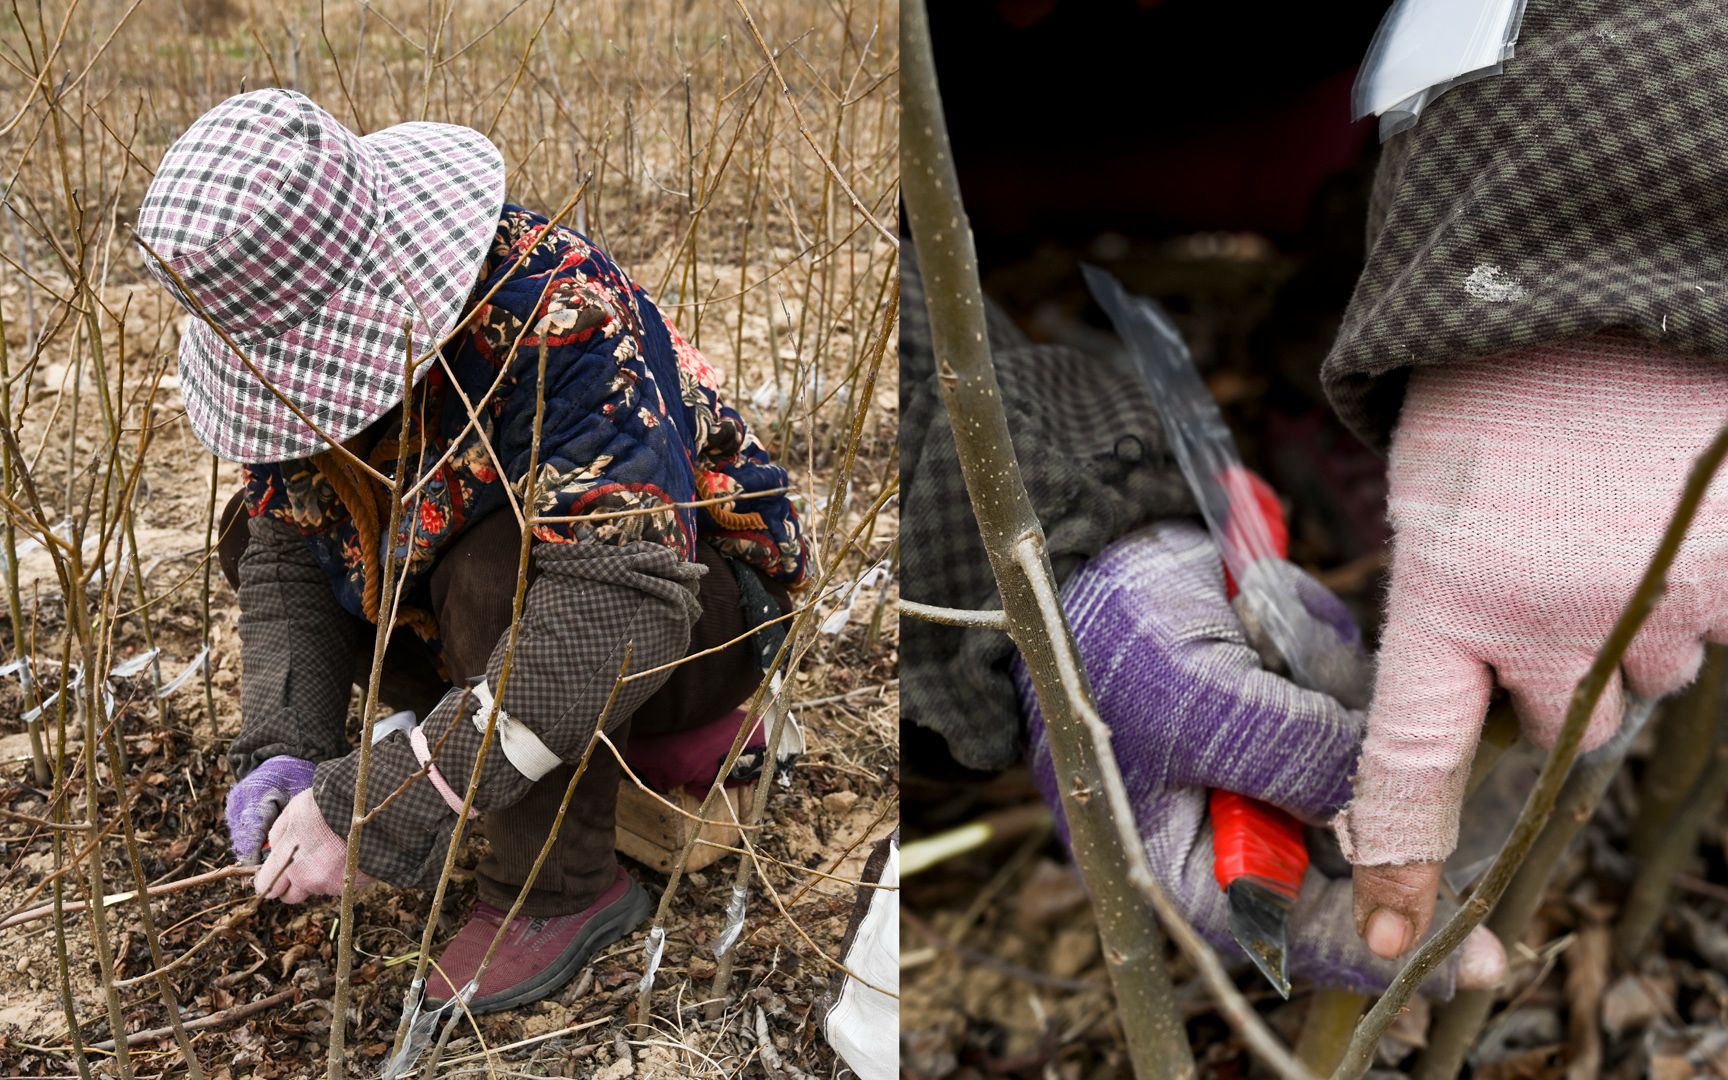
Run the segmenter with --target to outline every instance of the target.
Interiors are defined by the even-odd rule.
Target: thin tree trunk
[[[975,257],[946,131],[924,2],[911,0],[902,9],[902,173],[909,224],[920,248],[941,386],[967,488],[999,588],[1009,631],[1026,662],[1047,724],[1074,852],[1092,899],[1129,1055],[1139,1078],[1192,1076],[1196,1068],[1177,1013],[1154,908],[1131,883],[1132,858],[1121,841],[1120,808],[1104,797],[1104,770],[1116,767],[1098,751],[1108,744],[1066,620],[1046,626],[1029,573],[1014,560],[1014,547],[1025,538],[1036,544],[1038,562],[1031,572],[1055,582],[1040,527],[1019,471],[990,356]]]

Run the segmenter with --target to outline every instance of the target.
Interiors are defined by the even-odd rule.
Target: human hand
[[[1202,528],[1186,522],[1166,522],[1121,539],[1075,573],[1061,595],[1102,716],[1112,729],[1112,742],[1151,867],[1201,935],[1231,956],[1239,950],[1229,933],[1226,901],[1213,872],[1212,826],[1207,809],[1207,789],[1220,787],[1273,803],[1310,822],[1324,820],[1350,797],[1350,774],[1364,726],[1363,715],[1265,670],[1227,599],[1217,550]],[[1289,925],[1288,960],[1290,974],[1319,984],[1368,990],[1384,988],[1397,968],[1367,951],[1354,931],[1349,884],[1310,868]],[[1481,929],[1423,987],[1431,995],[1448,998],[1455,987],[1493,986],[1505,973],[1505,956],[1496,938]],[[1029,677],[1017,661],[1015,675],[1029,724],[1031,760],[1037,783],[1060,817],[1059,785]],[[1356,628],[1335,598],[1303,575],[1305,605],[1341,649],[1355,645]]]
[[[231,787],[226,798],[226,819],[232,850],[237,862],[243,865],[257,864],[261,856],[261,849],[269,829],[286,804],[299,793],[310,788],[313,782],[315,763],[296,757],[279,755],[267,759]]]
[[[341,894],[347,857],[347,842],[330,829],[317,806],[311,790],[306,789],[291,799],[269,831],[270,852],[254,879],[254,888],[259,895],[296,905],[312,896]],[[356,885],[368,884],[374,879],[357,872]]]
[[[1352,804],[1335,822],[1342,847],[1354,864],[1356,924],[1376,954],[1398,957],[1425,934],[1433,917],[1441,862],[1456,844],[1459,808],[1494,681],[1509,690],[1527,738],[1546,749],[1557,740],[1573,691],[1631,597],[1669,519],[1693,462],[1728,415],[1728,367],[1716,360],[1668,355],[1634,338],[1602,335],[1411,374],[1391,451],[1389,507],[1395,534],[1388,613]],[[1728,638],[1728,480],[1713,484],[1668,576],[1667,589],[1601,695],[1583,736],[1581,752],[1604,743],[1621,724],[1626,691],[1654,699],[1675,692],[1695,678],[1705,642]]]

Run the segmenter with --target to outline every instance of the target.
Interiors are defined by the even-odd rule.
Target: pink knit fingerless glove
[[[254,879],[255,892],[291,904],[297,904],[313,896],[337,895],[341,894],[348,849],[346,841],[330,829],[316,803],[312,790],[308,789],[291,798],[269,832],[270,851]],[[373,879],[361,872],[356,879],[356,886],[369,884]]]
[[[1412,373],[1391,450],[1389,509],[1395,536],[1386,625],[1352,804],[1334,820],[1345,853],[1358,865],[1399,864],[1443,859],[1455,847],[1460,804],[1491,688],[1496,680],[1511,692],[1527,736],[1543,748],[1554,745],[1573,690],[1629,599],[1667,524],[1694,459],[1728,419],[1728,363],[1670,354],[1628,336],[1602,335]],[[1728,628],[1728,478],[1717,478],[1669,575],[1668,590],[1628,652],[1622,670],[1632,692],[1655,698],[1676,691],[1692,680],[1701,662],[1703,639],[1722,640]],[[1622,676],[1616,673],[1590,720],[1583,749],[1603,743],[1617,729],[1623,710]]]

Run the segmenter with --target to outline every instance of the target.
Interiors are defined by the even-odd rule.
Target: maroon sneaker
[[[468,1009],[475,1014],[498,1012],[543,999],[567,984],[598,950],[630,933],[649,915],[649,898],[641,887],[619,866],[612,886],[582,912],[556,917],[517,916],[510,923]],[[434,1009],[450,999],[472,979],[507,912],[480,901],[428,974],[427,1007]]]

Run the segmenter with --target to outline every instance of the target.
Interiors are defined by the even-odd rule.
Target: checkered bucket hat
[[[416,121],[359,137],[302,94],[272,88],[232,97],[203,116],[168,150],[140,208],[136,229],[150,270],[194,316],[180,346],[181,387],[189,420],[197,436],[219,457],[252,463],[287,460],[319,452],[325,443],[285,402],[284,396],[331,439],[345,440],[402,402],[407,326],[415,349],[424,356],[455,326],[475,285],[501,211],[505,172],[499,151],[479,131]],[[421,362],[416,378],[433,366]]]

